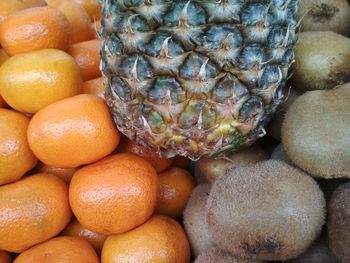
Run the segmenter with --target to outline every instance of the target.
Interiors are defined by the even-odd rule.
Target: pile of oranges
[[[0,263],[84,262],[190,262],[190,249],[186,235],[179,221],[195,183],[193,177],[187,170],[190,161],[180,157],[165,159],[127,139],[118,132],[103,97],[104,86],[99,67],[99,40],[96,31],[100,26],[101,8],[98,0],[0,0],[0,224]]]

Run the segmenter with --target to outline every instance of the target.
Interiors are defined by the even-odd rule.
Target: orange
[[[0,108],[4,108],[7,107],[7,104],[1,96],[1,93],[0,96]]]
[[[64,181],[69,184],[73,175],[77,170],[77,168],[69,168],[55,167],[47,165],[43,163],[39,163],[36,168],[37,171],[41,173],[45,173],[52,174],[60,178]]]
[[[0,251],[0,263],[9,263],[11,262],[11,258],[9,253],[5,251]]]
[[[91,94],[93,94],[99,96],[104,99],[105,88],[102,77],[98,78],[90,80],[84,82],[82,86],[82,93]]]
[[[14,263],[99,263],[99,259],[96,253],[90,244],[86,241],[77,237],[61,236],[62,237],[57,237],[35,246],[27,250],[22,253],[15,259]]]
[[[28,171],[32,169],[37,164],[37,159],[32,152],[29,147],[26,134],[29,123],[29,118],[15,111],[7,109],[0,109],[0,185],[16,181],[24,175]]]
[[[30,147],[36,156],[44,163],[50,166],[67,168],[74,167],[94,162],[102,158],[112,152],[118,144],[120,139],[119,133],[115,126],[108,108],[105,102],[100,98],[96,96],[87,94],[82,94],[59,101],[48,106],[35,114],[30,123],[28,129],[28,139]]]
[[[46,106],[57,101],[80,93],[82,83],[79,71],[73,58],[63,51],[55,49],[44,49],[12,57],[5,62],[0,68],[0,92],[6,102],[13,108],[21,112],[34,113]]]
[[[104,263],[119,262],[117,263],[138,262],[167,263],[183,263],[190,262],[190,249],[188,240],[183,229],[178,222],[168,217],[160,215],[154,215],[149,221],[137,228],[125,233],[117,235],[112,235],[107,238],[103,247],[101,262]]]
[[[83,167],[75,173],[70,184],[69,195],[70,202],[73,212],[80,223],[85,227],[95,232],[107,235],[129,231],[143,223],[152,215],[156,204],[159,187],[157,175],[153,167],[145,160],[135,155],[129,154],[117,154],[105,158],[93,164]]]
[[[100,41],[96,39],[92,40],[79,43],[74,44],[69,48],[68,53],[74,57],[80,69],[81,74],[84,81],[96,78],[101,77],[101,73],[99,69],[100,59],[100,55],[99,51],[100,45]]]
[[[54,175],[44,174],[36,174],[18,181],[14,183],[5,185],[0,187],[0,249],[16,253],[21,252],[38,243],[42,242],[59,234],[69,222],[71,217],[71,212],[68,200],[68,186],[60,179]]]
[[[7,53],[11,56],[36,50],[51,48],[66,50],[68,49],[70,43],[71,29],[71,25],[65,16],[59,10],[45,6],[43,7],[35,7],[19,11],[7,17],[2,23],[0,30],[0,43]]]
[[[101,252],[104,242],[107,237],[107,236],[94,232],[84,227],[75,219],[73,219],[70,223],[65,229],[62,233],[63,235],[79,237],[86,240],[87,241],[92,245],[98,254]]]
[[[157,173],[161,172],[165,170],[171,166],[173,161],[173,158],[164,158],[162,157],[154,151],[147,148],[139,145],[134,141],[132,141],[126,138],[123,138],[123,140],[121,144],[118,148],[118,152],[126,152],[135,154],[141,157],[150,162],[155,169],[156,169]]]
[[[175,167],[186,169],[188,169],[190,164],[190,159],[186,157],[178,155],[174,157],[174,160],[172,166]]]
[[[194,187],[195,187],[195,182],[191,174],[187,171],[181,168],[171,168],[160,174],[159,173],[160,194],[157,202],[156,211],[158,213],[169,216],[175,218],[180,218]]]
[[[57,8],[59,10],[64,14],[70,23],[72,30],[71,39],[71,43],[76,43],[92,39],[94,38],[94,32],[91,26],[91,21],[89,16],[85,9],[76,3],[71,0],[66,1],[61,1]]]
[[[91,21],[99,20],[101,17],[102,11],[101,6],[98,0],[74,0],[75,2],[79,4],[86,10],[89,15],[91,19]]]
[[[11,14],[24,9],[27,8],[27,7],[23,1],[21,0],[1,0],[0,3],[0,25],[1,25],[4,19]]]

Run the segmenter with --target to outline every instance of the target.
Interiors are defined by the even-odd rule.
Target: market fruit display
[[[0,263],[145,263],[350,263],[349,200],[350,166],[349,21],[350,2],[344,0],[25,0],[0,0]]]
[[[118,1],[102,0],[103,11],[101,37],[101,68],[106,84],[106,99],[118,128],[131,139],[165,156],[170,157],[178,154],[196,159],[203,155],[218,156],[251,144],[258,138],[265,134],[264,126],[283,99],[283,89],[288,73],[288,69],[293,60],[293,50],[298,24],[295,18],[298,1],[147,1]]]

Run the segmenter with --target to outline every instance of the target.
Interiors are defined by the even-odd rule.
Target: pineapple
[[[101,48],[101,68],[107,90],[105,96],[118,128],[129,138],[167,157],[179,154],[195,160],[202,156],[221,156],[252,144],[256,139],[265,135],[264,127],[277,107],[283,100],[283,90],[288,74],[288,69],[294,58],[293,47],[296,41],[296,35],[299,25],[296,19],[298,0],[191,0],[187,1],[159,0],[102,0],[103,10],[102,28],[99,33],[102,41]]]

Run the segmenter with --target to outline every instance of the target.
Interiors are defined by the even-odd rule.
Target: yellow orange
[[[8,59],[0,68],[0,92],[4,100],[13,108],[21,112],[34,113],[46,106],[57,101],[80,93],[82,83],[79,71],[73,58],[63,51],[55,49],[45,49],[15,56]]]
[[[99,68],[100,60],[100,55],[99,51],[100,45],[100,41],[96,39],[92,40],[86,41],[74,44],[69,48],[68,53],[73,56],[80,69],[81,74],[84,81],[96,78],[101,77],[101,72]]]
[[[0,109],[0,185],[16,181],[22,177],[25,173],[34,167],[37,162],[37,159],[32,152],[29,147],[26,134],[29,123],[29,118],[15,111],[7,109]]]
[[[84,82],[82,86],[82,93],[89,94],[93,94],[99,96],[104,99],[105,88],[102,77],[98,78],[90,80]]]
[[[75,219],[73,219],[65,229],[62,233],[62,235],[79,237],[86,240],[87,241],[92,245],[98,254],[101,252],[104,242],[107,237],[107,236],[92,231],[84,227]]]
[[[22,2],[27,6],[30,7],[32,7],[45,6],[46,4],[45,0],[18,0]]]
[[[47,6],[46,6],[41,7],[35,7],[19,11],[7,17],[2,23],[0,27],[0,42],[6,53],[11,56],[22,53],[43,49],[54,48],[56,49],[67,50],[70,44],[71,30],[71,25],[65,16],[58,10]]]
[[[75,2],[79,4],[86,10],[90,17],[91,21],[99,20],[101,17],[102,11],[100,2],[97,0],[74,0]]]
[[[172,217],[176,219],[180,218],[194,187],[195,187],[195,182],[191,174],[187,171],[181,168],[171,168],[159,174],[160,194],[157,202],[156,211],[158,213]]]
[[[72,44],[80,42],[89,40],[94,38],[94,32],[91,27],[91,23],[90,18],[88,14],[83,7],[71,0],[61,1],[57,8],[59,10],[64,14],[70,23],[72,31],[71,38],[71,42]]]
[[[101,262],[104,263],[119,262],[117,263],[139,262],[166,263],[186,263],[190,262],[190,249],[188,240],[184,231],[178,222],[168,217],[160,215],[155,215],[144,224],[135,229],[122,234],[109,236],[105,242],[102,251]]]
[[[8,54],[3,50],[5,49],[0,49],[0,66],[9,58]]]
[[[28,129],[28,140],[30,147],[36,156],[44,163],[50,166],[67,168],[74,167],[94,162],[104,157],[113,151],[119,143],[120,137],[119,133],[114,124],[109,109],[104,101],[100,98],[96,96],[88,94],[81,94],[54,103],[37,112],[31,120]]]
[[[159,187],[157,175],[153,167],[145,160],[133,154],[117,154],[105,158],[93,164],[83,167],[75,173],[70,184],[69,195],[70,202],[73,212],[80,223],[85,227],[93,231],[107,235],[115,233],[120,233],[128,231],[144,223],[153,213],[156,203]]]
[[[22,253],[15,259],[14,263],[99,263],[99,259],[96,253],[90,244],[86,241],[77,237],[61,236],[62,237],[57,237],[35,246],[27,250]]]
[[[71,216],[71,212],[68,200],[68,186],[60,179],[54,175],[44,174],[36,174],[18,181],[14,183],[5,185],[0,187],[0,249],[16,253],[21,252],[34,245],[53,237],[63,230],[70,220]]]

